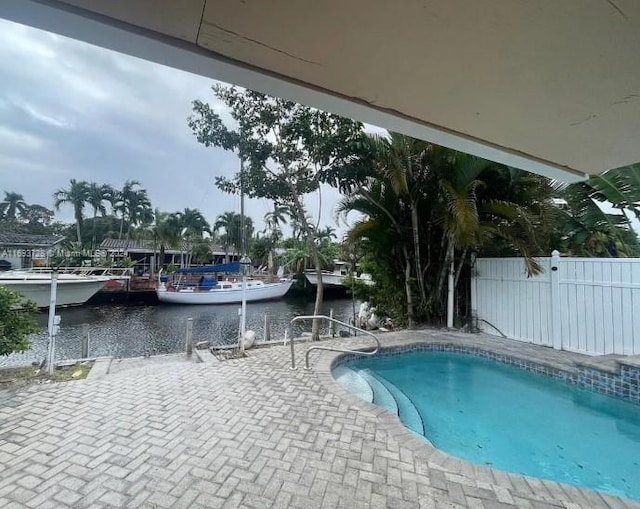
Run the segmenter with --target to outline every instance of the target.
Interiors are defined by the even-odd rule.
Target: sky
[[[207,148],[197,142],[186,122],[194,99],[204,100],[217,107],[222,117],[230,118],[211,91],[213,80],[0,19],[0,190],[21,193],[29,204],[36,203],[53,209],[53,191],[67,187],[71,178],[109,184],[120,189],[127,179],[137,179],[148,192],[153,205],[166,212],[198,207],[211,223],[218,214],[227,211],[239,212],[239,197],[222,193],[214,185],[215,175],[232,175],[238,168],[237,157],[219,148]],[[335,224],[333,208],[340,195],[336,190],[326,187],[322,189],[321,211],[315,194],[306,198],[309,211],[322,226],[331,225],[341,234],[347,229],[344,223]],[[273,206],[268,200],[247,200],[247,213],[261,229],[262,218]],[[56,220],[73,221],[71,206],[63,206],[56,215]]]

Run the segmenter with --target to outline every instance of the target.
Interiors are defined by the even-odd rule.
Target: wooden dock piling
[[[89,346],[90,332],[90,328],[89,324],[83,324],[82,328],[81,347],[81,351],[80,358],[85,359],[89,357]]]
[[[193,318],[187,318],[186,329],[185,347],[187,355],[192,355],[193,347],[192,337],[193,331]]]
[[[270,321],[270,316],[267,314],[265,314],[264,319],[264,330],[263,341],[267,342],[271,340]]]

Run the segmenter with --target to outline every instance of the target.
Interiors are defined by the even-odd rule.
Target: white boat
[[[171,280],[161,276],[157,291],[158,300],[162,302],[176,304],[226,304],[241,303],[243,295],[243,284],[240,278],[218,280],[213,274],[224,272],[236,272],[240,269],[238,263],[182,269],[178,269]],[[290,289],[294,281],[286,278],[281,278],[276,282],[266,282],[261,280],[247,279],[245,294],[247,302],[270,300],[282,298]],[[198,279],[192,276],[202,274]]]
[[[325,270],[321,271],[323,286],[326,288],[344,288],[344,281],[349,273],[349,263],[338,260],[334,260],[334,267],[333,271],[329,271]],[[318,279],[318,272],[314,269],[308,269],[303,273],[311,285],[317,285]],[[355,279],[369,285],[373,284],[370,274],[363,273],[355,276]]]
[[[33,302],[40,308],[49,308],[52,277],[51,273],[14,270],[0,273],[0,285],[19,292],[22,296]],[[58,274],[56,302],[56,307],[75,306],[83,304],[101,289],[113,277],[107,276],[87,276],[61,273]]]

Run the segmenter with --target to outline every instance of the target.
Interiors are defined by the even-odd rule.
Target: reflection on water
[[[61,322],[60,331],[56,339],[56,359],[71,359],[80,357],[80,346],[84,325],[88,324],[90,339],[90,356],[103,356],[126,357],[182,352],[185,347],[185,335],[187,319],[193,317],[193,342],[208,341],[215,344],[230,343],[237,341],[239,326],[238,304],[207,306],[175,306],[171,305],[143,306],[110,305],[88,306],[60,310]],[[263,339],[264,319],[265,313],[271,317],[271,340],[282,339],[290,318],[302,314],[312,314],[314,305],[299,299],[288,299],[276,301],[247,304],[247,329],[256,331],[258,341]],[[47,346],[47,313],[42,313],[37,316],[42,330],[31,337],[32,348],[27,352],[0,358],[0,366],[28,364],[45,359]],[[348,321],[352,314],[352,301],[348,299],[326,300],[324,313],[328,314],[332,308],[337,319]],[[308,324],[305,330],[310,330]]]

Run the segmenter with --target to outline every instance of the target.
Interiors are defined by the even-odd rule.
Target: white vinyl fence
[[[513,339],[594,355],[614,353],[619,354],[640,354],[640,258],[561,258],[555,250],[552,256],[538,259],[544,269],[544,274],[527,278],[523,258],[477,258],[471,286],[472,308],[481,330],[493,334],[500,332]]]

